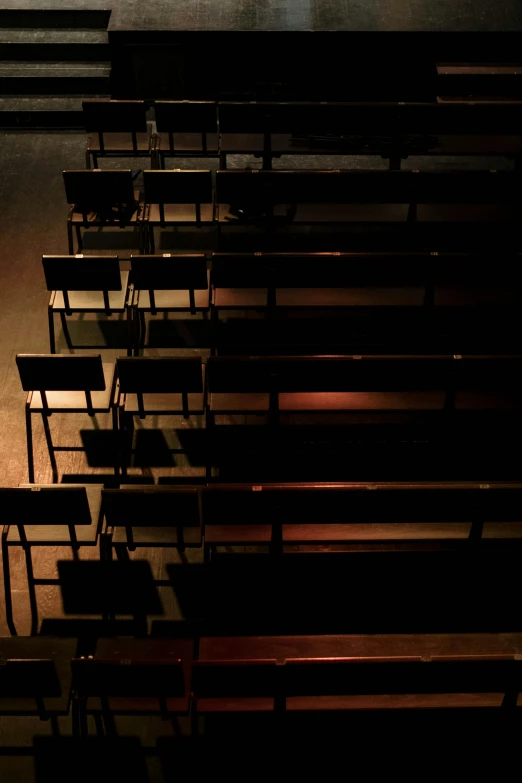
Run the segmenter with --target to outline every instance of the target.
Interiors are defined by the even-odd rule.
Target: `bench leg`
[[[28,469],[29,483],[34,483],[34,462],[33,449],[32,426],[31,412],[29,407],[27,406],[25,411],[26,421],[26,437],[27,445]]]
[[[154,228],[152,225],[148,227],[148,250],[152,253],[150,254],[155,254],[156,250],[155,249],[155,245]]]
[[[65,313],[60,311],[60,317],[62,328],[63,333],[66,341],[67,346],[69,350],[73,350],[73,347],[69,331]]]
[[[139,314],[136,309],[133,314],[133,329],[132,338],[133,356],[139,356],[140,354],[141,335]]]
[[[58,470],[55,456],[54,451],[48,418],[48,414],[42,413],[42,419],[44,428],[45,436],[49,454],[51,465],[53,477],[53,483],[58,483]]]
[[[213,439],[215,423],[213,415],[207,408],[205,415],[206,452],[206,479],[209,480],[212,478],[212,469],[214,445],[214,439]]]
[[[72,224],[70,220],[68,220],[67,225],[68,248],[68,251],[69,255],[73,255],[74,253],[73,232],[72,229]]]
[[[138,341],[139,339],[138,345],[140,349],[145,349],[146,333],[146,324],[145,315],[144,311],[138,311],[139,323],[139,336]]]
[[[50,354],[56,354],[55,334],[54,321],[54,315],[53,310],[50,306],[48,309],[49,341],[50,345]]]
[[[118,438],[119,446],[119,454],[120,470],[122,477],[127,477],[128,457],[128,450],[127,443],[128,435],[125,424],[125,414],[122,408],[119,408],[118,415],[118,430],[119,434]]]
[[[134,328],[133,323],[134,317],[133,308],[129,305],[126,312],[127,328],[127,356],[129,357],[133,355],[133,338],[134,334],[133,332]]]
[[[82,252],[83,250],[83,241],[81,232],[81,228],[80,224],[75,226],[76,231],[76,235],[78,248],[78,252]]]
[[[8,529],[6,525],[2,533],[2,556],[4,580],[4,589],[6,613],[6,621],[10,632],[12,636],[18,635],[14,624],[13,615],[12,598],[10,572],[9,555],[7,540]]]
[[[31,547],[28,545],[24,547],[24,551],[26,562],[26,571],[27,575],[31,620],[31,635],[36,635],[38,630],[38,610],[37,606],[33,567],[32,562]]]
[[[117,407],[114,405],[112,408],[112,425],[113,431],[114,465],[115,477],[120,475],[121,460],[120,447],[119,431],[118,424],[118,414]]]

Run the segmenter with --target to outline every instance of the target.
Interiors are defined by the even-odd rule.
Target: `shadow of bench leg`
[[[27,446],[28,468],[29,483],[34,483],[34,462],[33,449],[32,428],[31,411],[29,405],[27,404],[25,413],[26,417],[26,436]]]
[[[51,434],[49,425],[48,416],[44,413],[42,413],[42,419],[44,428],[45,436],[49,454],[51,465],[53,477],[53,483],[58,483],[58,471],[57,466]]]
[[[8,527],[6,525],[2,533],[2,557],[4,577],[4,587],[6,614],[6,621],[11,635],[16,636],[17,634],[16,628],[14,624],[12,602],[11,584],[10,575],[9,553],[8,549],[7,540]]]
[[[24,552],[26,561],[26,565],[29,596],[31,620],[31,635],[36,635],[38,630],[38,613],[34,580],[34,575],[32,561],[31,550],[31,546],[24,546]]]
[[[54,321],[54,316],[52,307],[49,307],[48,312],[49,335],[50,349],[50,354],[56,354],[55,334]]]
[[[118,411],[116,405],[113,405],[112,410],[112,421],[114,449],[114,466],[115,476],[119,476],[120,474],[122,459],[120,444],[120,436],[118,422]]]
[[[62,328],[68,349],[73,350],[73,347],[71,339],[65,314],[64,312],[60,312],[60,316]]]

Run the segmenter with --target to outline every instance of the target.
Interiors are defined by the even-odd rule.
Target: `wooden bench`
[[[505,255],[500,252],[494,259],[494,272],[491,254],[435,252],[347,253],[214,253],[212,257],[212,306],[217,316],[220,311],[252,309],[273,312],[310,309],[314,311],[363,307],[401,307],[485,305],[519,305],[520,254]]]
[[[76,447],[58,446],[53,445],[48,418],[54,413],[86,413],[92,418],[101,413],[111,413],[115,440],[117,428],[116,391],[117,387],[114,363],[103,363],[100,354],[96,355],[19,354],[15,357],[23,390],[28,393],[25,409],[29,481],[34,484],[34,466],[32,424],[32,415],[41,415],[53,476],[53,483],[58,483],[58,469],[55,456],[56,451],[80,450]],[[114,459],[114,469],[118,472],[117,455],[115,450]]]
[[[212,308],[214,349],[220,354],[299,354],[320,352],[326,342],[331,353],[425,352],[461,354],[486,351],[490,353],[517,351],[515,335],[520,298],[518,255],[499,252],[489,253],[410,252],[322,253],[214,253],[212,259]]]
[[[217,106],[215,102],[209,101],[156,101],[154,105],[156,124],[158,134],[155,141],[155,155],[157,156],[160,168],[165,169],[165,159],[169,157],[214,157],[218,155],[218,131]]]
[[[223,170],[216,173],[216,193],[218,229],[226,225],[255,226],[273,231],[279,226],[298,225],[354,225],[403,224],[402,231],[417,223],[438,228],[446,223],[454,234],[459,223],[470,224],[489,223],[500,226],[498,234],[510,224],[514,225],[518,215],[519,191],[517,173],[510,171],[414,171],[337,170],[326,171],[282,170],[267,171],[252,170]],[[238,217],[239,209],[248,216],[244,219]]]
[[[144,171],[144,228],[147,252],[155,253],[154,227],[179,226],[187,225],[199,227],[203,225],[213,226],[214,212],[212,174],[211,170],[177,170]]]
[[[29,590],[33,634],[37,628],[37,607],[34,586],[38,581],[34,579],[31,553],[32,547],[49,546],[70,546],[75,554],[83,546],[93,547],[98,545],[102,522],[101,505],[101,485],[67,485],[23,484],[16,488],[0,488],[0,505],[4,519],[2,535],[2,551],[6,617],[11,632],[16,633],[13,617],[9,547],[20,547],[24,551]]]
[[[451,415],[454,422],[456,413],[508,413],[512,417],[521,406],[519,371],[521,366],[521,357],[439,356],[351,356],[325,356],[321,357],[210,357],[207,363],[208,421],[213,425],[215,416],[222,414],[255,414],[268,415],[274,423],[283,413],[354,413],[359,414],[394,413],[430,415]]]
[[[506,63],[465,63],[437,63],[437,93],[446,98],[457,97],[464,100],[485,101],[492,103],[496,101],[520,101],[522,97],[522,64]]]
[[[9,717],[26,716],[36,716],[43,720],[51,720],[53,732],[58,734],[57,716],[68,716],[70,710],[72,681],[70,662],[75,653],[76,639],[62,639],[38,636],[0,638],[0,715]]]
[[[93,714],[98,728],[103,728],[107,736],[115,736],[114,716],[129,715],[139,716],[156,715],[166,719],[188,713],[190,700],[190,683],[192,660],[194,656],[194,640],[186,639],[99,639],[93,656],[74,658],[71,662],[75,699],[74,730],[81,737],[88,737],[87,717]]]
[[[192,415],[204,414],[206,407],[204,369],[201,357],[121,357],[117,359],[117,369],[119,384],[117,404],[119,421],[120,458],[122,472],[125,476],[132,452],[132,440],[134,429],[134,417],[139,416],[142,420],[148,415],[182,415],[186,420]]]
[[[59,313],[66,344],[69,349],[73,348],[66,318],[74,313],[103,313],[108,317],[114,313],[127,316],[129,333],[131,329],[129,306],[132,299],[133,290],[129,283],[129,272],[120,268],[118,256],[49,256],[43,255],[42,262],[47,288],[51,293],[48,309],[50,348],[51,353],[56,353],[54,318],[55,313]],[[130,356],[130,337],[127,351]]]
[[[505,106],[443,105],[435,103],[384,103],[220,102],[219,107],[220,129],[220,168],[226,168],[227,154],[253,154],[263,158],[263,168],[271,168],[273,157],[290,154],[305,155],[379,155],[389,159],[391,169],[400,168],[401,160],[411,155],[496,155],[519,156],[522,146],[520,130],[521,105]]]
[[[86,131],[91,134],[87,143],[86,152],[86,167],[90,168],[91,158],[95,169],[98,167],[98,158],[103,157],[140,157],[151,158],[153,146],[152,125],[147,123],[147,108],[144,101],[132,100],[89,99],[82,102],[83,116]]]
[[[205,558],[208,562],[219,546],[268,546],[273,554],[282,553],[285,546],[340,545],[350,550],[417,549],[456,547],[463,550],[471,546],[510,547],[522,537],[522,515],[518,510],[517,499],[522,491],[522,484],[432,483],[411,483],[279,484],[210,484],[202,494],[205,547]]]
[[[183,553],[186,547],[200,547],[202,543],[202,531],[200,490],[196,487],[140,486],[122,486],[118,489],[107,489],[103,491],[103,511],[105,519],[105,528],[103,533],[105,557],[111,558],[113,547],[116,551],[127,550],[133,551],[138,547],[174,547]]]
[[[200,313],[206,318],[210,305],[210,278],[205,254],[166,254],[154,256],[131,256],[131,273],[133,284],[133,296],[132,301],[133,325],[132,346],[136,356],[145,345],[146,335],[145,313],[155,316],[159,313],[179,312]]]
[[[302,712],[393,709],[499,708],[512,713],[520,702],[522,638],[520,634],[378,634],[369,636],[281,636],[205,637],[200,640],[198,660],[193,667],[193,690],[198,714],[271,712],[275,714]]]
[[[452,456],[441,456],[451,446],[457,454],[467,454],[472,443],[492,470],[489,455],[500,449],[498,460],[505,459],[507,442],[516,443],[520,426],[521,400],[518,378],[520,363],[519,357],[369,356],[287,357],[281,356],[232,357],[219,355],[207,359],[207,383],[208,477],[219,466],[220,475],[231,475],[229,480],[266,481],[303,477],[313,481],[312,460],[317,478],[343,480],[342,464],[358,478],[374,477],[385,480],[388,475],[378,455],[398,458],[389,468],[397,481],[413,475],[418,479],[474,477],[463,464],[458,470]],[[412,462],[406,472],[400,470],[401,460],[421,450],[431,467],[417,472]],[[442,470],[447,460],[454,468]],[[494,473],[500,481],[506,473]],[[360,459],[367,469],[357,466]]]
[[[78,252],[83,251],[82,229],[101,228],[108,226],[123,228],[130,226],[137,232],[140,252],[142,251],[142,236],[141,225],[143,206],[140,200],[139,190],[134,190],[132,170],[127,170],[68,170],[63,173],[67,201],[70,206],[67,220],[68,248],[69,255],[74,255],[73,228],[76,232]]]

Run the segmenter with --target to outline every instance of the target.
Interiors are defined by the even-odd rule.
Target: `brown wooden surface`
[[[176,154],[192,152],[202,153],[203,149],[201,135],[200,133],[174,133],[174,149]],[[168,155],[170,149],[169,134],[165,132],[158,133],[157,147],[163,154]],[[207,152],[216,154],[218,150],[218,134],[207,133]]]
[[[117,639],[99,639],[96,647],[95,656],[104,659],[138,659],[143,660],[168,659],[172,657],[175,661],[181,658],[185,684],[185,694],[183,698],[170,698],[166,699],[168,711],[174,713],[187,713],[190,697],[190,681],[195,649],[194,639],[143,639],[119,638]],[[117,698],[112,698],[108,700],[110,710],[116,713],[147,714],[160,712],[160,706],[158,700],[149,698],[135,698],[131,699]],[[100,700],[96,698],[90,698],[87,703],[87,711],[92,712],[102,712],[102,707]]]
[[[210,661],[259,659],[276,658],[280,664],[290,658],[302,658],[371,657],[394,656],[415,658],[448,655],[480,655],[485,656],[508,655],[522,655],[522,634],[437,634],[365,635],[285,636],[205,637],[200,640],[199,658]]]
[[[103,312],[106,310],[102,291],[69,291],[69,301],[70,309],[74,311],[86,311],[90,312],[97,311]],[[108,291],[109,305],[111,310],[123,312],[127,301],[129,277],[129,272],[125,270],[121,270],[121,291]],[[64,311],[65,307],[63,295],[63,291],[56,291],[53,303],[53,311]]]
[[[91,516],[91,525],[75,525],[75,531],[78,542],[83,545],[96,545],[101,527],[101,491],[104,485],[86,485],[86,490]],[[24,525],[25,533],[30,544],[34,545],[71,546],[70,532],[67,526],[59,525],[44,526],[40,525]],[[16,526],[10,525],[7,543],[15,545],[20,543],[19,531]],[[37,486],[54,487],[60,492],[58,485],[40,485],[20,484],[21,487]],[[82,486],[70,484],[67,486]],[[74,520],[70,521],[74,525]]]
[[[61,693],[59,697],[47,698],[43,700],[48,713],[64,715],[68,713],[72,679],[70,662],[76,651],[77,639],[56,639],[41,637],[1,637],[0,642],[0,658],[37,659],[54,660],[56,673],[60,683]],[[0,715],[37,714],[35,699],[20,699],[2,698],[0,693]]]
[[[86,397],[84,391],[47,391],[47,398],[48,407],[54,411],[61,412],[79,412],[87,410]],[[106,387],[104,391],[94,391],[91,393],[93,409],[97,412],[107,412],[111,404],[111,394],[113,387],[115,368],[115,364],[103,362],[103,370]],[[33,391],[31,402],[31,410],[36,412],[42,410],[42,405],[41,396],[39,391]]]

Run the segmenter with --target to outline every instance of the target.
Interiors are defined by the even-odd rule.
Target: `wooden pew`
[[[209,157],[218,155],[218,137],[217,104],[211,101],[156,101],[154,105],[156,124],[158,134],[155,141],[155,152],[160,168],[165,169],[165,158],[170,157]]]
[[[89,99],[82,102],[83,119],[86,131],[90,134],[86,148],[86,167],[90,168],[91,158],[94,168],[98,169],[98,158],[103,157],[144,157],[150,159],[154,142],[152,134],[152,124],[147,123],[147,107],[144,101],[131,100]]]
[[[467,459],[476,464],[470,446],[485,460],[487,475],[501,480],[507,475],[516,480],[509,468],[507,443],[515,443],[520,426],[519,357],[449,356],[365,356],[359,359],[355,356],[247,357],[213,356],[207,361],[207,422],[209,454],[207,476],[214,475],[214,467],[231,481],[315,480],[342,480],[346,474],[361,480],[375,479],[386,480],[391,470],[394,481],[416,476],[417,480],[473,478],[478,474],[466,469]],[[458,467],[452,454],[468,455]],[[410,461],[414,452],[422,459],[417,467]],[[379,460],[386,454],[387,472]],[[266,426],[253,426],[258,416]],[[405,458],[407,470],[399,468]],[[502,473],[494,467],[504,465]]]
[[[205,558],[208,562],[219,546],[241,546],[266,545],[272,554],[282,554],[284,547],[333,545],[356,551],[379,549],[439,549],[453,547],[462,550],[471,547],[510,547],[522,537],[522,516],[518,510],[517,498],[521,496],[522,484],[443,483],[412,483],[277,484],[214,484],[207,487],[202,495],[205,548]]]
[[[174,547],[183,553],[186,547],[200,547],[202,542],[200,490],[196,487],[142,486],[123,486],[118,489],[103,489],[103,510],[105,518],[104,543],[104,555],[111,560],[113,547],[120,554],[122,550],[133,551],[137,548],[166,547]]]
[[[67,220],[68,250],[70,255],[74,255],[73,227],[76,233],[78,252],[82,253],[83,247],[82,230],[110,226],[122,228],[132,227],[136,230],[140,253],[142,249],[142,231],[143,205],[140,201],[139,190],[134,189],[132,170],[67,170],[63,172],[66,197],[69,208]]]
[[[453,421],[456,413],[509,413],[512,417],[521,405],[519,372],[521,365],[521,357],[439,356],[351,356],[324,356],[320,357],[210,357],[207,363],[208,421],[212,425],[217,414],[252,414],[269,415],[274,423],[283,413],[415,413],[440,416],[451,413]]]
[[[498,101],[520,101],[522,97],[522,64],[506,63],[464,63],[450,62],[437,64],[437,93],[450,101],[455,97],[463,100],[485,101],[492,104]],[[494,110],[493,105],[490,110]]]
[[[55,721],[58,716],[67,716],[70,710],[72,681],[70,667],[70,661],[76,650],[76,640],[51,638],[33,636],[0,638],[0,716],[36,716],[43,720]],[[54,731],[57,724],[53,724]]]
[[[16,631],[13,616],[9,547],[18,547],[24,550],[31,610],[32,632],[37,633],[38,615],[35,586],[39,581],[34,579],[31,551],[32,547],[47,547],[69,546],[75,554],[83,546],[98,546],[102,520],[101,505],[102,486],[94,484],[86,486],[70,484],[55,485],[35,484],[23,484],[16,488],[0,488],[0,507],[4,520],[2,535],[2,553],[6,618],[10,630],[14,635]]]
[[[390,306],[401,306],[487,304],[508,304],[510,300],[518,306],[520,283],[520,254],[504,255],[500,251],[494,261],[493,275],[491,254],[432,252],[310,253],[214,253],[212,257],[212,305],[215,311],[256,309],[269,311]]]
[[[449,226],[453,235],[463,222],[477,232],[481,224],[498,225],[498,236],[517,220],[520,199],[517,173],[512,171],[414,171],[342,170],[321,171],[303,170],[279,170],[271,171],[249,170],[221,170],[216,173],[216,191],[218,230],[225,225],[253,226],[271,231],[290,225],[367,226],[402,224],[401,231],[412,230],[416,222],[427,236],[429,227],[438,234],[441,226]]]
[[[99,639],[94,655],[72,659],[71,664],[75,696],[74,731],[80,737],[88,737],[87,716],[94,715],[98,727],[103,727],[107,735],[115,735],[114,717],[118,715],[156,715],[168,720],[177,715],[188,713],[190,700],[190,677],[195,644],[193,639]]]
[[[335,154],[346,155],[379,155],[390,160],[390,168],[400,168],[401,160],[411,155],[496,155],[519,156],[521,149],[521,106],[505,106],[443,105],[434,103],[348,103],[220,102],[219,107],[220,129],[220,167],[226,168],[227,154],[254,154],[263,158],[263,168],[271,168],[273,157],[290,154],[307,155]]]
[[[522,643],[520,634],[392,634],[364,636],[308,636],[204,637],[200,641],[198,662],[194,666],[196,706],[199,714],[268,711],[279,713],[389,709],[500,708],[513,714],[518,703],[521,680],[520,652]],[[268,672],[256,693],[242,681],[239,687],[226,688],[229,670],[232,685],[237,686],[236,673],[242,670],[252,676],[243,678],[250,682],[256,669]],[[199,680],[204,680],[206,686],[204,696],[199,689]],[[258,697],[263,685],[263,698]]]
[[[324,343],[335,353],[431,352],[435,353],[516,352],[518,311],[520,299],[519,255],[499,252],[489,253],[409,252],[323,253],[214,253],[212,259],[212,305],[214,348],[220,354],[241,354],[247,351],[258,354],[316,353]]]

